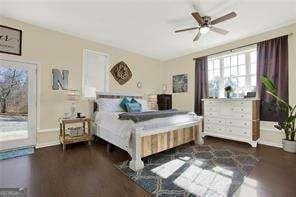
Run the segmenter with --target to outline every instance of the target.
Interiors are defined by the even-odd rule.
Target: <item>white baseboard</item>
[[[282,144],[280,143],[271,142],[269,141],[259,140],[259,142],[257,143],[264,145],[271,146],[275,147],[282,148]]]
[[[37,148],[42,148],[52,146],[58,145],[61,143],[57,140],[55,141],[48,142],[42,143],[37,143],[36,148],[39,149]]]
[[[47,132],[56,132],[60,129],[56,128],[52,128],[48,129],[40,129],[39,128],[38,133]]]

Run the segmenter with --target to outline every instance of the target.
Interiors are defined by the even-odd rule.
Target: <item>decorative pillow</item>
[[[126,112],[127,112],[127,108],[126,104],[129,103],[130,103],[130,102],[127,97],[124,97],[120,103],[121,104],[119,104],[122,109]]]
[[[122,99],[115,99],[111,98],[113,99],[107,98],[100,98],[96,100],[98,108],[99,111],[116,112],[121,112],[125,111],[119,106],[121,105],[119,105]]]
[[[126,103],[127,112],[141,112],[142,110],[141,104],[137,102],[128,102],[130,103]]]
[[[138,103],[138,101],[133,98],[129,101],[132,103]]]

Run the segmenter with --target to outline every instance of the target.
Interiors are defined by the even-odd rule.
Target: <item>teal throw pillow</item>
[[[127,112],[127,108],[126,104],[131,102],[126,98],[128,97],[124,97],[120,103],[121,104],[119,104],[122,109],[126,112]]]
[[[126,103],[127,111],[128,112],[141,112],[142,110],[141,104],[137,102],[132,102],[134,103],[130,102],[128,103]]]

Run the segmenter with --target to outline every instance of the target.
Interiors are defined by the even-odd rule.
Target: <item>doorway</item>
[[[37,87],[36,83],[37,77],[37,65],[32,63],[27,63],[23,62],[0,59],[0,151],[18,148],[20,147],[33,146],[36,144],[37,116],[36,118],[37,98]]]

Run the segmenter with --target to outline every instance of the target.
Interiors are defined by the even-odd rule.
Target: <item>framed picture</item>
[[[187,92],[188,86],[188,75],[186,74],[181,74],[179,75],[174,75],[173,78],[173,93],[178,93]]]
[[[0,25],[0,52],[5,53],[17,55],[21,55],[22,51],[22,31],[20,30],[5,26]]]

